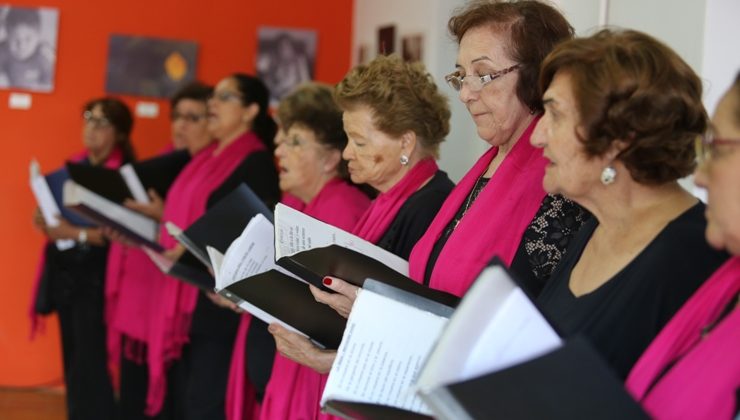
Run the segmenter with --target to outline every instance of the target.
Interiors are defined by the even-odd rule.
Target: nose
[[[707,172],[708,170],[706,161],[697,165],[693,175],[694,175],[694,183],[699,187],[704,188],[708,188],[708,176]]]
[[[284,147],[284,143],[282,142],[281,142],[276,145],[274,153],[275,157],[277,157],[279,158],[283,156]]]
[[[546,136],[546,130],[547,130],[546,126],[545,117],[542,117],[538,122],[530,138],[530,142],[532,146],[539,148],[543,148],[547,145]]]
[[[350,142],[348,142],[344,149],[342,153],[342,157],[343,159],[348,161],[353,159],[354,157],[354,150],[353,150]]]
[[[475,92],[471,90],[466,81],[463,81],[460,89],[458,94],[459,98],[463,103],[467,103],[478,98],[479,92]]]

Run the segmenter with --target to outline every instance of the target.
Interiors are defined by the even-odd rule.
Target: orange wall
[[[0,139],[4,152],[0,154],[0,201],[0,222],[2,238],[0,242],[0,259],[2,290],[0,294],[0,385],[30,386],[58,381],[61,377],[61,360],[56,319],[48,318],[46,334],[32,342],[28,341],[29,324],[27,310],[35,271],[43,238],[32,226],[31,217],[35,204],[28,186],[28,162],[35,156],[46,170],[58,167],[66,157],[81,149],[81,107],[86,99],[103,95],[108,37],[113,33],[161,37],[196,41],[199,45],[197,76],[201,80],[212,84],[233,71],[254,71],[257,27],[261,25],[315,29],[319,32],[315,79],[334,83],[340,80],[350,66],[352,0],[291,1],[215,0],[201,2],[177,0],[130,0],[126,2],[94,2],[87,0],[49,0],[43,1],[10,1],[17,6],[38,6],[57,7],[60,12],[55,88],[53,94],[32,94],[33,105],[29,111],[11,110],[7,107],[9,92],[0,90]],[[160,117],[156,119],[136,119],[132,138],[140,157],[151,156],[168,142],[167,101],[157,101],[160,105]],[[137,100],[152,100],[145,98],[124,97],[125,101],[133,107]]]

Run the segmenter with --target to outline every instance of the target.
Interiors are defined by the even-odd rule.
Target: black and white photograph
[[[196,42],[136,36],[120,35],[110,35],[106,76],[106,93],[113,94],[127,94],[141,96],[161,98],[168,98],[186,84],[195,80],[196,62],[198,47]]]
[[[422,34],[415,34],[413,35],[407,35],[402,38],[402,57],[405,61],[410,62],[415,62],[422,61],[423,49],[423,38]]]
[[[257,73],[270,90],[271,98],[271,106],[276,106],[278,101],[293,90],[293,88],[303,82],[313,80],[317,41],[317,32],[313,30],[300,30],[284,28],[266,27],[260,27],[258,33]]]
[[[38,8],[19,7],[0,5],[0,88],[34,91],[47,93],[53,91],[59,20],[59,9],[42,7]]]

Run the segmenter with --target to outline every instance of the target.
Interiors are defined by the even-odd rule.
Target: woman
[[[378,190],[379,194],[354,228],[353,233],[403,258],[407,258],[413,246],[426,229],[453,186],[447,175],[439,170],[434,160],[438,152],[439,145],[449,130],[450,113],[446,102],[421,64],[404,63],[398,56],[380,56],[366,66],[357,66],[336,87],[335,96],[343,114],[344,129],[349,139],[343,153],[353,183],[366,183]],[[304,338],[273,323],[269,330],[275,337],[277,348],[282,355],[322,373],[328,372],[336,352],[319,350]],[[307,412],[276,414],[284,417],[301,416],[319,418],[319,398],[322,390],[316,389]],[[333,296],[312,287],[311,291],[320,301],[332,302]],[[325,279],[325,284],[331,287],[331,279]]]
[[[719,103],[713,119],[713,131],[700,145],[698,156],[701,166],[694,172],[697,185],[707,188],[709,197],[706,215],[708,220],[706,238],[712,247],[729,251],[733,256],[696,292],[671,320],[650,345],[630,373],[625,385],[631,393],[655,419],[685,418],[727,419],[736,418],[740,409],[737,392],[740,387],[740,357],[737,352],[740,336],[740,193],[738,186],[740,181],[740,72],[733,85]]]
[[[149,314],[151,307],[150,281],[159,275],[159,270],[142,250],[128,246],[115,231],[105,229],[106,236],[115,241],[110,248],[106,278],[106,321],[108,328],[108,347],[110,363],[120,365],[119,411],[123,419],[147,418],[144,414],[148,376],[145,360],[147,339],[149,334]],[[171,126],[174,148],[187,150],[192,157],[213,141],[207,127],[207,101],[213,90],[208,86],[194,82],[179,90],[171,100],[172,111]],[[130,208],[157,220],[161,220],[164,204],[162,198],[153,190],[149,190],[150,203],[139,203],[129,199],[125,204]]]
[[[281,126],[280,134],[275,137],[275,151],[279,172],[281,190],[298,201],[297,207],[309,215],[330,224],[346,230],[351,230],[370,204],[369,198],[357,188],[346,181],[348,177],[346,164],[340,156],[347,143],[347,137],[342,128],[342,113],[333,98],[331,86],[315,83],[308,83],[300,86],[281,101],[277,113]],[[323,384],[321,375],[277,354],[271,368],[262,380],[253,380],[251,385],[257,388],[257,399],[262,402],[262,418],[278,418],[315,409],[316,401],[312,401],[310,396],[319,392]],[[251,412],[250,404],[244,404],[244,370],[247,324],[258,322],[249,316],[243,316],[232,359],[229,389],[228,418],[242,419],[244,411]],[[258,368],[253,361],[247,368],[251,379],[255,379],[251,368]],[[274,354],[274,342],[268,334],[270,343]],[[245,359],[255,359],[249,355]]]
[[[213,96],[208,102],[208,130],[216,141],[199,152],[178,176],[167,195],[162,219],[186,228],[218,201],[244,182],[270,207],[279,200],[278,180],[271,154],[271,141],[275,133],[275,124],[267,112],[269,93],[263,83],[255,77],[242,74],[235,74],[220,81],[215,87]],[[213,303],[210,298],[192,286],[170,277],[162,277],[152,282],[152,301],[157,303],[152,311],[147,353],[149,368],[149,386],[147,400],[147,415],[155,415],[161,408],[166,390],[165,368],[177,361],[173,374],[180,377],[173,381],[175,387],[176,417],[217,419],[224,417],[224,402],[230,357],[239,320],[238,315]],[[173,259],[185,250],[163,230],[161,234],[161,242]]]
[[[676,53],[650,36],[634,31],[614,32],[602,31],[591,37],[570,41],[558,46],[544,62],[540,82],[544,92],[545,113],[532,138],[532,144],[543,149],[548,162],[543,184],[548,193],[561,193],[589,210],[595,218],[584,225],[538,299],[541,308],[565,335],[584,334],[623,379],[652,339],[685,301],[727,257],[723,252],[712,250],[703,239],[705,206],[681,187],[676,180],[691,173],[695,164],[694,139],[706,130],[707,120],[701,100],[701,80]]]
[[[37,211],[36,224],[46,235],[49,241],[45,249],[43,268],[38,299],[45,299],[58,314],[61,335],[68,419],[90,419],[113,418],[115,405],[112,386],[107,368],[106,329],[104,321],[104,286],[108,246],[100,229],[76,226],[61,218],[59,225],[53,227],[47,226]],[[116,168],[135,159],[130,140],[133,118],[127,106],[119,100],[112,98],[100,98],[88,102],[84,108],[83,142],[87,151],[74,159],[87,164]],[[60,252],[55,245],[57,239],[71,239],[78,242],[74,248]]]

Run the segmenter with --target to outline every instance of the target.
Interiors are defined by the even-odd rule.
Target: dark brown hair
[[[475,1],[455,12],[448,22],[448,28],[458,45],[468,30],[485,26],[490,27],[491,31],[508,35],[509,43],[505,49],[510,58],[520,65],[518,82],[516,92],[519,100],[532,111],[542,112],[541,93],[538,88],[539,69],[543,60],[557,43],[573,38],[574,32],[572,27],[557,9],[540,1],[528,0],[506,2],[505,1]]]
[[[243,106],[248,106],[254,103],[258,105],[259,110],[254,120],[252,130],[260,139],[265,146],[270,152],[274,151],[274,145],[273,140],[277,130],[277,125],[268,112],[269,100],[269,90],[261,79],[254,76],[242,73],[236,73],[229,76],[236,81],[238,92],[242,95],[241,100]]]
[[[300,85],[287,96],[281,100],[277,110],[277,116],[282,128],[286,132],[294,125],[310,130],[314,133],[318,142],[341,153],[347,143],[347,136],[343,129],[342,112],[333,97],[333,87],[327,84],[312,82]],[[338,168],[340,176],[346,180],[348,176],[346,161],[342,160]]]
[[[590,37],[572,40],[558,46],[544,61],[540,81],[541,90],[546,90],[557,72],[569,74],[583,135],[579,135],[589,156],[603,156],[618,140],[626,144],[616,158],[624,163],[635,181],[650,185],[657,185],[678,179],[691,173],[695,165],[694,139],[706,131],[708,119],[702,103],[702,85],[697,75],[673,50],[649,35],[632,30],[620,31],[603,30]]]
[[[124,162],[130,162],[135,160],[135,152],[130,137],[133,126],[133,118],[128,106],[119,99],[111,97],[104,97],[90,100],[84,106],[84,111],[92,111],[96,106],[100,106],[101,111],[105,117],[111,124],[115,132],[115,138],[116,144],[121,150],[123,154]]]
[[[174,110],[180,101],[187,99],[202,102],[205,106],[213,92],[213,88],[212,87],[197,81],[194,81],[183,86],[171,97],[170,101],[171,109]]]
[[[446,97],[440,93],[432,78],[421,63],[406,63],[397,55],[377,57],[367,65],[360,65],[351,70],[337,86],[335,90],[335,97],[341,109],[348,110],[358,106],[369,106],[373,112],[373,122],[379,130],[393,137],[399,137],[410,130],[415,133],[423,150],[430,155],[437,157],[439,146],[449,131],[449,120],[451,115]]]

